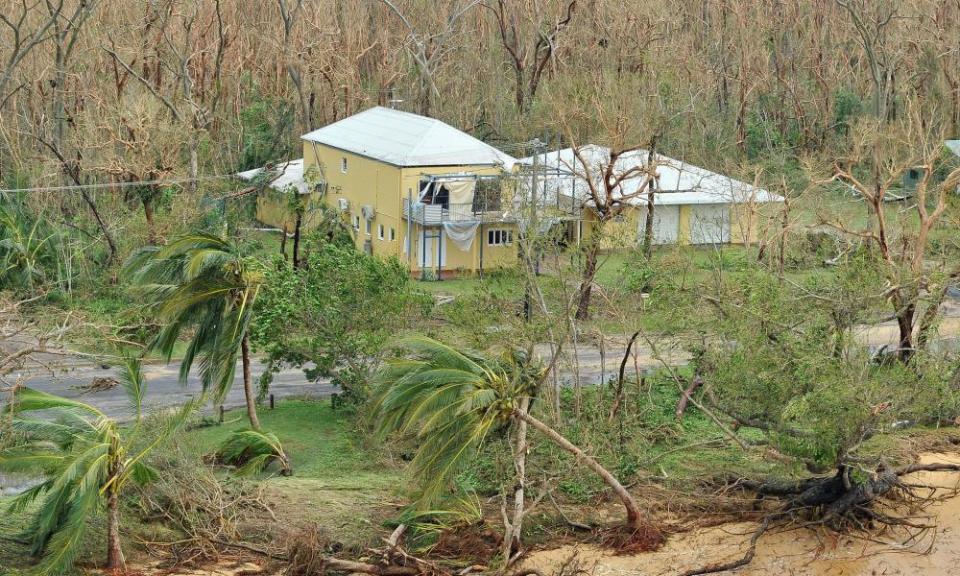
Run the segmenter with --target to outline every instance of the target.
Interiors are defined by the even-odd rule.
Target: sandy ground
[[[755,558],[749,566],[728,574],[748,576],[774,575],[795,576],[909,576],[913,575],[936,576],[960,575],[960,497],[953,497],[926,509],[937,526],[937,532],[913,547],[900,545],[906,535],[895,533],[875,535],[876,542],[799,530],[769,534],[760,539]],[[524,565],[550,574],[575,553],[583,568],[596,576],[672,575],[713,563],[739,559],[746,550],[749,536],[757,526],[753,523],[735,523],[673,535],[662,549],[653,553],[617,556],[591,546],[569,546],[533,553]],[[952,489],[960,486],[960,475],[953,473],[921,473],[907,478],[912,482]],[[960,462],[960,455],[925,453],[920,459],[925,462]]]

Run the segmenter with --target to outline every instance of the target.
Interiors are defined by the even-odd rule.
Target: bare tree
[[[449,42],[457,34],[461,32],[458,24],[469,11],[479,4],[480,0],[456,0],[447,7],[447,15],[444,23],[435,30],[431,27],[429,33],[418,29],[393,0],[379,0],[399,18],[408,32],[407,50],[417,67],[419,80],[418,93],[418,108],[420,114],[430,115],[433,103],[433,97],[440,95],[435,79],[438,67],[456,47]],[[429,5],[429,10],[437,10],[438,5]]]
[[[557,40],[562,31],[570,25],[577,5],[577,0],[564,1],[565,7],[561,14],[550,21],[548,16],[543,14],[540,3],[529,4],[496,0],[496,2],[488,1],[483,4],[494,15],[503,48],[508,54],[514,77],[514,95],[516,108],[521,113],[525,112],[536,95],[544,73],[555,56]]]
[[[575,146],[573,150],[576,159],[575,166],[570,167],[578,179],[586,184],[588,192],[584,209],[592,211],[595,217],[589,238],[585,242],[584,250],[585,258],[580,284],[576,318],[580,320],[588,318],[595,277],[606,225],[632,206],[633,201],[645,195],[656,178],[656,161],[649,152],[643,152],[639,146],[611,150],[602,158],[590,157],[583,148]]]
[[[931,234],[940,222],[949,204],[949,196],[960,183],[960,168],[953,170],[944,180],[936,181],[935,172],[941,152],[942,133],[926,131],[919,107],[912,106],[904,120],[897,126],[886,124],[880,118],[864,123],[860,128],[850,155],[835,165],[832,180],[841,182],[857,193],[867,205],[870,221],[864,230],[854,229],[842,222],[826,219],[826,223],[848,234],[866,240],[876,249],[887,280],[885,295],[889,301],[898,327],[898,358],[907,363],[916,351],[914,336],[919,308],[929,293],[941,293],[946,290],[945,279],[936,280],[930,260]],[[905,175],[911,172],[918,175],[911,207],[890,221],[892,215],[886,208],[891,189],[900,187]],[[934,320],[929,317],[924,323],[922,342],[928,341],[926,334]],[[927,303],[936,309],[930,313],[935,318],[942,296]],[[955,277],[958,272],[952,270],[946,278]]]
[[[868,63],[869,77],[873,85],[872,112],[878,118],[888,118],[894,72],[899,64],[899,56],[890,50],[889,28],[891,23],[898,15],[898,2],[875,2],[868,0],[836,0],[837,4],[846,12],[857,33],[858,42],[863,50]]]

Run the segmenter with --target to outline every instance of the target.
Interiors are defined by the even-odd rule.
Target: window
[[[360,228],[360,216],[355,214],[354,218],[353,227],[356,232],[359,232]]]
[[[365,232],[368,236],[372,235],[372,220],[368,219],[366,220],[365,221]]]
[[[340,169],[342,173],[347,173],[348,165],[347,158],[342,156],[340,164]]]
[[[378,239],[380,240],[384,240],[384,227],[381,223],[378,226]]]
[[[395,228],[391,227],[389,233],[389,240],[391,241],[395,241],[396,237]]]
[[[488,231],[488,246],[499,246],[512,244],[512,231],[509,230],[493,229]]]

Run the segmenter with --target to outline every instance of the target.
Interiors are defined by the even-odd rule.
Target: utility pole
[[[543,143],[536,137],[532,142],[532,147],[534,152],[531,167],[530,196],[530,216],[527,224],[527,228],[523,235],[521,247],[524,251],[523,258],[533,257],[533,270],[535,275],[539,277],[539,251],[535,245],[538,233],[537,176],[539,161],[539,156],[544,148]],[[529,321],[532,315],[532,289],[531,284],[532,280],[528,277],[525,288],[524,299],[524,320]],[[526,254],[529,249],[531,254]]]

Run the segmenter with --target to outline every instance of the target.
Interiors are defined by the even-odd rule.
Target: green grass
[[[362,431],[357,429],[353,416],[348,410],[333,410],[328,401],[287,400],[278,403],[275,410],[261,408],[259,415],[263,429],[277,435],[291,459],[295,472],[294,478],[307,478],[323,480],[325,485],[343,488],[365,488],[382,489],[395,486],[400,477],[400,472],[384,466],[378,454],[367,445]],[[188,440],[203,453],[212,453],[233,432],[248,426],[244,409],[226,412],[225,424],[198,429],[188,433]]]
[[[386,524],[397,518],[405,501],[406,478],[402,469],[388,460],[383,450],[376,447],[357,427],[355,417],[348,410],[333,410],[328,401],[289,400],[278,403],[275,410],[261,409],[259,414],[262,428],[277,435],[293,464],[293,477],[279,477],[270,470],[254,479],[261,484],[275,516],[283,521],[271,529],[277,537],[287,537],[308,526],[318,525],[347,547],[358,551],[377,544]],[[225,424],[193,430],[185,435],[183,443],[204,454],[212,454],[233,431],[247,427],[245,411],[236,410],[226,413]]]

